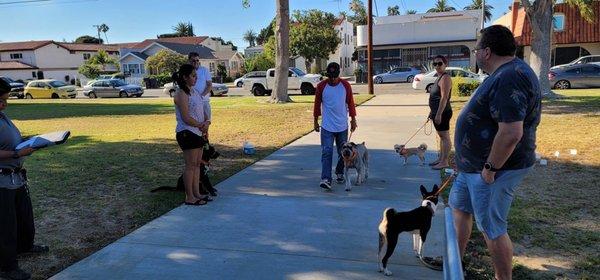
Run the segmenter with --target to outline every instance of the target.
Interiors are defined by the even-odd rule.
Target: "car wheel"
[[[409,83],[412,83],[414,79],[414,76],[410,75],[412,76],[408,76],[407,78],[407,82]]]
[[[58,99],[59,98],[58,94],[54,93],[51,95],[52,100],[53,99]]]
[[[431,89],[431,88],[433,85],[434,84],[429,84],[428,86],[427,84],[426,91],[428,93],[429,93]]]
[[[383,83],[383,79],[380,77],[376,77],[374,80],[375,83],[377,84],[381,84]]]
[[[26,99],[33,99],[32,95],[28,93],[25,95]]]
[[[301,93],[304,95],[311,95],[315,93],[315,89],[312,85],[312,84],[307,83],[303,83],[301,86]]]
[[[555,88],[558,89],[570,89],[571,87],[570,82],[566,80],[561,80],[557,82],[556,81]]]
[[[243,86],[243,82],[239,81],[241,82],[239,82],[235,85],[238,87],[242,87]]]
[[[25,96],[22,94],[21,94],[16,97],[19,99],[23,99]]]
[[[127,98],[128,96],[126,92],[120,92],[119,95],[119,97],[123,98]]]
[[[174,97],[175,91],[176,90],[172,89],[170,90],[169,91],[169,95],[170,97]]]
[[[97,96],[94,92],[90,92],[88,95],[89,98],[97,98]]]
[[[252,89],[252,93],[256,96],[264,96],[266,92],[264,87],[261,85],[255,85]]]
[[[213,97],[214,95],[214,93],[211,89],[210,96]]]

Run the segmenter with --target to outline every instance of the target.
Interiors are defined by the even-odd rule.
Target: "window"
[[[288,77],[292,77],[294,73],[292,71],[288,71]]]
[[[210,62],[209,65],[209,70],[210,72],[214,72],[215,70],[215,64],[214,62]]]
[[[275,75],[275,71],[273,70],[271,71],[269,71],[269,75],[270,77],[274,77]]]
[[[554,31],[564,31],[565,23],[565,15],[560,13],[556,13],[553,17],[553,23]]]
[[[588,74],[596,74],[600,73],[600,68],[592,65],[590,65],[582,67],[583,73]]]
[[[129,73],[134,74],[140,74],[140,65],[138,64],[128,64],[128,69]]]
[[[83,55],[83,59],[86,60],[90,59],[91,58],[91,54],[89,53],[84,53]]]
[[[10,56],[11,59],[21,59],[23,58],[22,53],[11,53]]]
[[[140,64],[140,72],[141,74],[145,74],[145,65],[144,64]]]
[[[128,65],[127,64],[123,64],[122,67],[124,73],[128,73]]]
[[[32,71],[32,76],[33,78],[37,78],[37,74],[36,71]]]

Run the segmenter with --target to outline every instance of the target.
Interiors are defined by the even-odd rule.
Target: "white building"
[[[78,73],[78,68],[101,49],[105,51],[117,60],[119,56],[118,45],[64,43],[47,40],[45,41],[36,41],[18,42],[0,43],[0,76],[6,76],[14,80],[22,80],[24,81],[43,78],[48,79],[54,79],[74,84],[76,79],[81,79],[82,83],[87,79]],[[107,66],[106,71],[117,71],[116,66]]]
[[[437,55],[443,55],[448,58],[450,66],[469,68],[474,68],[476,64],[475,58],[470,51],[475,47],[481,24],[481,10],[469,10],[446,12],[378,17],[374,18],[373,31],[373,68],[375,75],[396,67],[424,66],[428,67],[433,57]],[[368,30],[367,26],[357,26],[358,66],[365,73],[367,68],[366,50],[368,42],[367,34]]]
[[[331,54],[328,59],[322,61],[321,69],[325,69],[327,64],[331,62],[335,62],[339,63],[341,68],[340,75],[343,76],[352,76],[355,68],[355,64],[352,60],[352,55],[355,51],[356,41],[353,32],[354,25],[347,20],[348,19],[342,17],[336,20],[334,27],[338,34],[341,40],[341,42],[335,52],[336,53]],[[306,68],[305,59],[300,56],[295,56],[290,59],[290,67],[296,67],[307,73],[311,70]]]
[[[244,55],[246,59],[249,59],[255,56],[264,52],[264,47],[260,45],[259,46],[249,47],[244,50]]]

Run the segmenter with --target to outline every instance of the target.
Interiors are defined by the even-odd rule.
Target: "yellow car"
[[[29,82],[25,88],[24,91],[25,98],[29,99],[38,98],[75,98],[77,93],[75,86],[69,85],[61,81],[54,80],[50,79],[44,80],[37,80]]]

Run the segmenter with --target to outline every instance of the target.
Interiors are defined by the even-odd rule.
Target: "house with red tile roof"
[[[94,55],[100,50],[105,50],[108,54],[116,59],[119,57],[119,46],[114,44],[94,44],[66,43],[49,40],[36,41],[12,42],[0,43],[0,76],[5,76],[14,80],[53,79],[64,81],[68,83],[74,83],[76,79],[80,79],[84,80],[87,79],[78,73],[78,68]],[[112,67],[109,66],[106,70],[111,71],[117,71],[116,66]]]

